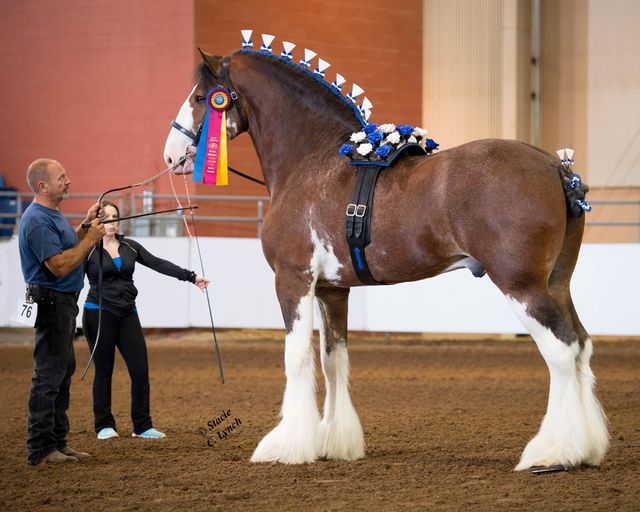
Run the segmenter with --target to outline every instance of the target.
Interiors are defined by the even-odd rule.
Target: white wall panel
[[[486,276],[480,279],[475,278],[465,269],[423,281],[383,287],[367,287],[352,289],[350,301],[350,330],[405,332],[515,333],[524,332],[504,297]],[[201,238],[200,242],[206,271],[212,282],[210,293],[216,327],[284,328],[275,292],[273,273],[264,260],[259,239]],[[572,283],[574,303],[584,325],[591,334],[606,335],[640,335],[640,318],[637,295],[640,284],[640,244],[585,244],[582,248]],[[138,309],[144,327],[206,327],[210,325],[205,296],[195,286],[158,274],[139,265],[135,274],[135,283],[139,290]],[[13,307],[24,290],[19,264],[17,239],[0,243],[0,326],[9,326]],[[194,242],[184,238],[138,238],[152,253],[199,272],[199,264]]]

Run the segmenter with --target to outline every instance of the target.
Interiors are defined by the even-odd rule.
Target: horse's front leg
[[[323,419],[321,424],[323,437],[322,456],[328,459],[353,460],[364,457],[365,447],[363,432],[360,421],[352,403],[349,392],[349,363],[347,345],[347,324],[349,288],[318,288],[316,293],[322,325],[320,332],[320,348],[322,367],[325,378],[326,394]]]
[[[276,290],[284,318],[286,331],[285,348],[285,366],[286,384],[281,412],[281,421],[258,445],[251,459],[252,462],[278,462],[291,464],[313,462],[319,457],[322,447],[322,436],[320,426],[320,418],[316,401],[315,367],[313,346],[311,342],[313,323],[313,304],[315,292],[315,280],[306,273],[280,272],[276,271]]]

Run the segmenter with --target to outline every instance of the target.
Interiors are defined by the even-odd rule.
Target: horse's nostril
[[[173,163],[173,161],[171,157],[170,156],[166,156],[165,158],[168,165],[172,165]]]

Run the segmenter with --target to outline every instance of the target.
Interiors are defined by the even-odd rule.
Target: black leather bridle
[[[217,81],[216,85],[225,87],[229,91],[232,103],[230,108],[235,108],[238,114],[243,129],[247,127],[247,122],[238,102],[238,95],[232,82],[229,73],[230,57],[227,56],[222,59],[222,65],[220,75]],[[196,133],[180,125],[176,120],[172,120],[170,124],[171,127],[179,131],[192,140],[194,146],[198,146],[202,131],[203,123],[201,123]],[[206,59],[204,63],[208,66]]]

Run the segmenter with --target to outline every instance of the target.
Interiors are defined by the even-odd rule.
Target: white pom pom
[[[395,131],[396,127],[395,125],[391,123],[386,123],[388,124],[383,124],[378,127],[381,133],[385,134],[389,134]]]
[[[373,147],[371,144],[367,143],[363,144],[361,144],[357,147],[356,151],[360,154],[364,156],[368,155],[372,151]]]
[[[386,141],[392,144],[398,144],[400,141],[400,136],[399,132],[395,131],[394,131],[388,135],[386,139]]]
[[[362,132],[357,132],[352,134],[350,138],[350,141],[356,143],[362,142],[366,137],[366,136],[365,132],[361,131]]]

